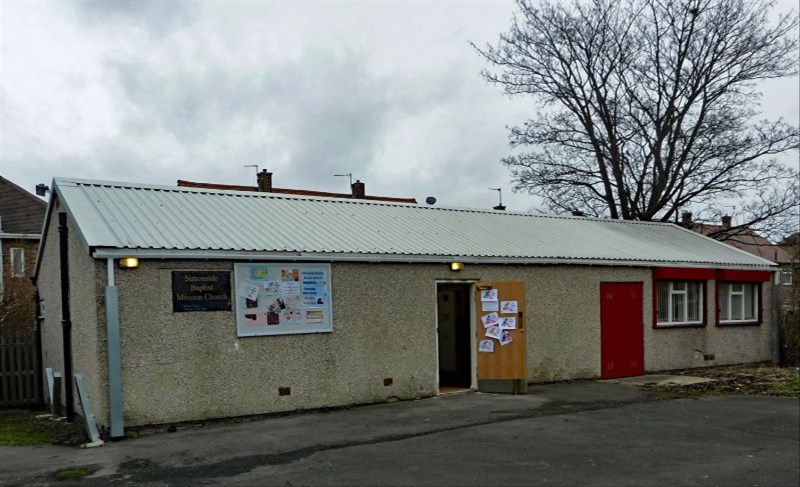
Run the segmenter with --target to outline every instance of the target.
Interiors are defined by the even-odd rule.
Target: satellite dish
[[[432,205],[436,203],[436,198],[432,196],[430,196],[426,198],[425,202],[430,205]]]

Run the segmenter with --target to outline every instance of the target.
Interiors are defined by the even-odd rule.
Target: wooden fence
[[[0,407],[16,407],[36,405],[39,401],[41,375],[37,369],[37,350],[35,337],[30,333],[6,332],[0,333]]]

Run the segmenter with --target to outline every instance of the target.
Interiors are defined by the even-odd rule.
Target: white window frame
[[[720,305],[719,314],[719,324],[744,324],[760,323],[760,284],[755,282],[720,282],[718,287],[720,295],[719,300]],[[745,295],[749,292],[753,292],[753,318],[731,319],[723,319],[722,296],[726,291],[728,295],[726,312],[728,317],[732,316],[732,310],[733,303],[732,296],[741,296],[741,316],[745,316]],[[733,286],[742,286],[741,291],[735,291]]]
[[[792,286],[793,284],[793,273],[792,269],[782,269],[781,272],[781,284],[785,286]]]
[[[656,327],[687,326],[696,326],[705,325],[705,282],[686,280],[660,280],[655,282],[656,290]],[[672,296],[677,295],[682,295],[686,296],[683,308],[684,316],[689,316],[689,301],[688,297],[689,289],[689,284],[698,284],[698,315],[701,319],[694,321],[673,321],[672,310]],[[662,284],[668,285],[667,296],[667,303],[662,303],[658,302],[659,296],[658,287]],[[662,306],[666,306],[667,312],[667,321],[661,321],[660,316],[659,317]],[[675,290],[673,285],[677,283],[681,283],[686,284],[686,290]]]
[[[10,247],[9,252],[10,257],[9,268],[11,277],[25,277],[26,273],[25,264],[25,255],[24,248],[20,247]],[[18,268],[21,266],[21,272],[17,272]],[[15,258],[15,254],[17,255]]]

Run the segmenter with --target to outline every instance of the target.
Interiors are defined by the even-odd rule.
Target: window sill
[[[718,322],[716,325],[720,327],[727,327],[748,326],[759,326],[763,323],[760,321],[730,321],[728,322]]]
[[[662,329],[683,328],[701,328],[707,325],[704,323],[658,323],[654,325],[654,329]]]

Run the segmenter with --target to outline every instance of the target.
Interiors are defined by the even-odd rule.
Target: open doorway
[[[471,387],[473,375],[472,356],[471,323],[471,293],[472,285],[468,283],[437,283],[437,290],[438,356],[439,378],[439,393],[445,393],[468,389]]]

